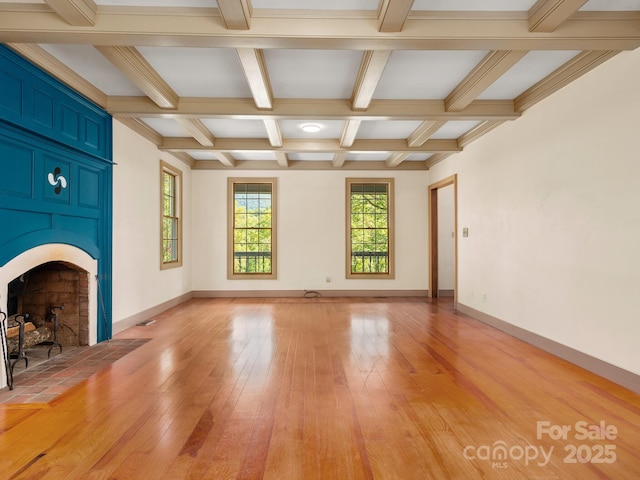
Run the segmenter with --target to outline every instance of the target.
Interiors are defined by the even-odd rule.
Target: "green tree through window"
[[[275,202],[274,181],[257,181],[247,182],[233,181],[231,185],[232,195],[232,243],[232,276],[239,275],[273,275],[275,270],[274,235],[274,208]]]
[[[347,179],[348,189],[348,195],[349,237],[348,242],[350,265],[348,273],[352,276],[378,274],[388,277],[392,272],[392,258],[391,254],[392,238],[392,183],[389,179],[360,181],[356,179]]]
[[[168,164],[161,162],[161,199],[162,207],[161,230],[161,264],[163,268],[174,266],[179,266],[181,262],[180,247],[181,235],[180,216],[181,177],[179,172],[173,170]]]

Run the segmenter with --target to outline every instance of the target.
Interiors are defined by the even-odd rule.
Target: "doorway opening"
[[[457,175],[453,175],[428,186],[429,216],[429,287],[428,291],[429,297],[434,298],[453,295],[454,308],[457,308],[457,285],[458,281],[457,262]],[[446,271],[442,270],[440,265],[444,262],[453,262],[452,271],[453,279],[447,278]],[[448,230],[453,231],[453,252],[445,252],[448,246],[443,243],[451,234]],[[453,226],[442,233],[442,225]],[[446,203],[451,207],[445,210],[441,209]],[[452,215],[453,218],[439,218],[444,215]],[[453,286],[453,292],[448,288],[441,288]],[[448,255],[441,255],[444,253],[451,253]],[[450,195],[444,195],[446,191]]]

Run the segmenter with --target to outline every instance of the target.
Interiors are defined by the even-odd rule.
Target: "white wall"
[[[113,123],[114,149],[113,156],[116,163],[114,167],[113,263],[113,318],[114,324],[191,291],[191,255],[190,251],[191,209],[191,171],[187,166],[170,155],[158,151],[155,145],[141,137],[115,119]],[[160,162],[161,158],[183,172],[183,267],[160,270]]]
[[[395,179],[395,195],[396,271],[395,280],[345,280],[345,177],[389,177],[389,172],[323,171],[258,171],[246,172],[202,170],[193,172],[193,289],[205,291],[257,290],[424,290],[428,289],[427,260],[427,197],[428,171],[404,171],[392,172]],[[229,176],[278,177],[278,280],[226,280],[227,180]],[[326,277],[331,277],[331,283],[326,283]]]
[[[640,50],[622,53],[527,111],[518,121],[504,125],[470,145],[461,153],[431,168],[432,182],[458,172],[458,228],[469,227],[469,238],[459,237],[459,302],[463,304],[632,372],[640,375],[640,249],[640,139],[638,117],[640,102]]]
[[[428,289],[427,262],[427,197],[428,171],[394,171],[396,210],[396,280],[345,280],[345,177],[387,177],[389,172],[303,171],[266,171],[192,170],[168,154],[160,152],[154,145],[114,119],[114,223],[113,248],[113,308],[114,330],[118,330],[117,323],[131,319],[192,291],[317,290],[424,290]],[[278,178],[278,280],[226,280],[227,176],[274,176]],[[160,223],[159,163],[161,159],[183,171],[183,238],[183,267],[160,271]]]

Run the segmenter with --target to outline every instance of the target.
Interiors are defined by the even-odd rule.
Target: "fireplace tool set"
[[[53,306],[49,307],[50,313],[48,317],[47,321],[51,322],[52,326],[53,334],[53,340],[41,342],[40,344],[49,345],[48,354],[48,358],[50,357],[52,349],[55,347],[58,347],[60,353],[62,353],[62,346],[58,340],[58,332],[60,324],[59,321],[59,315],[56,309],[61,311],[64,309],[64,305],[59,306]]]
[[[11,315],[9,323],[6,313],[0,311],[0,341],[6,376],[8,389],[13,390],[13,371],[15,364],[21,360],[25,360],[25,368],[28,368],[29,360],[24,350],[35,345],[41,345],[48,346],[48,359],[56,346],[61,354],[63,349],[58,339],[58,332],[60,325],[58,310],[63,310],[64,306],[51,306],[43,324],[34,325],[31,321],[29,314],[23,314]]]
[[[10,364],[9,352],[8,348],[6,323],[7,317],[6,313],[0,311],[0,341],[2,349],[2,353],[5,369],[7,384],[10,390],[13,390],[13,373]]]

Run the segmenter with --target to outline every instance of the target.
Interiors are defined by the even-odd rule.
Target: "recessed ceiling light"
[[[321,130],[321,126],[317,124],[304,124],[300,127],[304,132],[309,133],[317,133]]]

